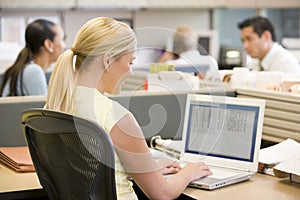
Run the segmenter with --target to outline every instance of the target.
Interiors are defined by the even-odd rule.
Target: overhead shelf
[[[254,8],[252,9],[261,8],[300,8],[300,0],[263,0],[265,1],[257,0],[250,0],[246,1],[234,0],[188,0],[184,1],[180,0],[170,0],[166,1],[162,0],[63,0],[65,1],[57,0],[14,0],[1,0],[0,5],[1,9],[68,9],[188,9],[211,8]]]
[[[1,0],[0,3],[0,8],[5,10],[6,9],[56,9],[54,10],[63,9],[69,9],[74,7],[75,3],[76,0],[31,0],[25,0],[27,1],[21,0]]]

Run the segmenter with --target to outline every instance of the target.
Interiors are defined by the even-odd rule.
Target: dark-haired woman
[[[22,49],[13,65],[6,70],[4,74],[0,89],[0,96],[16,96],[39,95],[47,95],[47,83],[45,73],[52,63],[56,61],[65,48],[64,37],[64,32],[62,28],[50,21],[42,19],[38,19],[28,25],[25,32],[25,40],[26,44],[24,48]]]

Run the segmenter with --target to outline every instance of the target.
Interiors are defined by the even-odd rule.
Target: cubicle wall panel
[[[272,108],[276,110],[280,110],[289,112],[298,113],[300,114],[300,100],[299,98],[299,102],[292,102],[280,100],[272,100],[272,99],[259,96],[253,96],[236,93],[238,94],[236,96],[240,98],[249,98],[258,99],[262,99],[266,100],[266,108]]]
[[[300,141],[300,95],[297,95],[289,93],[270,91],[265,90],[241,89],[237,89],[237,97],[242,98],[247,98],[262,99],[266,100],[266,106],[264,120],[263,130],[263,134],[262,138],[269,141],[276,142],[280,142],[288,138],[291,138]]]
[[[284,120],[276,119],[265,116],[264,119],[264,125],[270,126],[271,127],[275,127],[281,129],[290,131],[299,132],[300,128],[300,124]]]
[[[180,140],[182,136],[183,127],[186,104],[187,92],[183,93],[161,92],[146,92],[138,93],[133,92],[132,91],[133,95],[120,95],[109,97],[118,102],[132,112],[140,126],[147,141],[150,141],[151,138],[156,135],[160,135],[164,139],[171,139]],[[222,96],[235,96],[235,91],[224,88],[205,88],[193,93],[200,94]]]
[[[0,100],[0,146],[20,146],[27,145],[23,134],[21,122],[21,113],[26,110],[30,108],[42,108],[45,103],[45,99],[41,97],[1,97]]]
[[[242,95],[256,97],[262,98],[267,100],[267,99],[271,100],[275,100],[283,102],[288,102],[292,103],[299,104],[300,95],[294,94],[287,92],[282,92],[269,90],[259,89],[236,89],[236,91],[238,95]]]
[[[298,101],[298,103],[292,102],[286,102],[279,100],[273,100],[267,99],[267,108],[271,108],[277,110],[287,111],[289,112],[296,113],[300,114],[300,105]]]
[[[265,117],[268,117],[276,119],[282,119],[288,121],[294,122],[296,123],[300,123],[299,113],[293,113],[279,110],[271,109],[269,109],[268,106],[265,112]]]
[[[165,139],[176,139],[178,140],[182,138],[183,122],[185,110],[186,102],[186,98],[187,94],[181,94],[170,93],[166,94],[152,95],[115,96],[111,98],[118,102],[125,107],[130,110],[135,117],[140,126],[147,141],[149,141],[153,136],[158,135]]]
[[[281,129],[274,127],[270,127],[266,125],[264,125],[263,129],[263,133],[264,133],[262,138],[267,140],[270,141],[276,142],[280,142],[286,139],[287,138],[292,138],[298,141],[300,141],[300,133],[298,132],[290,131]],[[267,139],[270,138],[272,139]]]

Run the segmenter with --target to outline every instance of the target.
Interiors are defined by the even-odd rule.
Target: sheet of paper
[[[277,164],[283,161],[292,159],[299,158],[300,160],[300,143],[299,143],[292,139],[288,139],[284,141],[275,145],[265,148],[260,150],[259,155],[259,162],[266,164]]]
[[[296,175],[300,176],[300,159],[290,159],[292,160],[287,160],[282,162],[274,167],[275,169],[288,173],[296,174]]]

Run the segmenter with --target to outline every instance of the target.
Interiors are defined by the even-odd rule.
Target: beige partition
[[[269,141],[276,142],[280,142],[288,138],[291,138],[300,141],[300,95],[290,93],[286,92],[280,92],[264,90],[244,89],[236,89],[237,97],[242,98],[247,98],[266,99],[266,106],[264,122],[263,131],[263,139]]]

